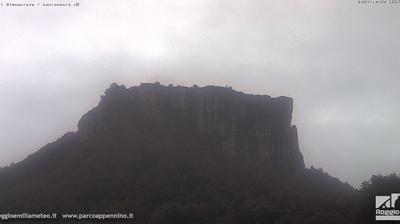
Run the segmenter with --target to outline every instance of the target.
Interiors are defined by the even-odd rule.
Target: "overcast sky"
[[[159,81],[163,84],[186,85],[229,85],[238,91],[275,96],[286,95],[294,98],[294,124],[298,126],[301,150],[307,166],[321,167],[332,175],[357,186],[373,174],[400,173],[400,86],[400,4],[358,4],[358,0],[277,0],[273,1],[257,0],[204,0],[200,1],[180,0],[117,0],[100,0],[92,1],[80,0],[81,7],[59,8],[0,7],[0,167],[21,160],[45,144],[55,140],[66,132],[76,130],[78,121],[85,112],[97,105],[101,95],[112,82],[133,86],[145,82]],[[41,3],[37,0],[28,2]]]

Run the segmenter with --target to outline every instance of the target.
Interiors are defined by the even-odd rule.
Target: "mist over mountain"
[[[387,192],[385,187],[376,188],[386,177],[376,178],[364,183],[362,190],[356,190],[319,169],[306,169],[299,147],[296,127],[292,125],[293,100],[288,97],[272,98],[268,96],[245,94],[226,87],[211,86],[203,87],[164,86],[156,83],[127,88],[114,83],[105,92],[98,105],[83,116],[78,125],[78,131],[68,133],[56,141],[45,146],[19,163],[0,169],[0,212],[75,212],[84,213],[134,211],[137,223],[359,223],[370,222],[369,203],[374,206],[373,201],[366,200],[367,196],[379,192]],[[398,177],[394,176],[390,186],[398,186]]]

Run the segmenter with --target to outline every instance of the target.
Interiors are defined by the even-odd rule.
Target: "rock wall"
[[[157,83],[153,84],[144,84],[129,88],[113,84],[106,91],[98,107],[83,116],[78,126],[80,135],[84,137],[100,130],[106,131],[108,127],[104,122],[105,112],[111,108],[120,107],[134,107],[146,111],[145,113],[157,118],[161,117],[176,125],[184,124],[193,131],[206,138],[215,139],[221,144],[221,148],[227,155],[235,157],[248,158],[258,164],[269,164],[284,170],[295,170],[304,169],[303,157],[299,149],[297,131],[296,127],[291,125],[293,106],[293,98],[285,97],[272,98],[265,95],[253,95],[235,91],[230,88],[211,86],[201,88],[194,86],[190,88],[179,86],[164,86]],[[117,113],[113,119],[118,119]]]

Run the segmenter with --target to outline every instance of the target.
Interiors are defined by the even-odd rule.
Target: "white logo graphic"
[[[381,221],[388,220],[399,220],[400,222],[400,193],[392,193],[391,195],[385,196],[376,196],[375,205],[376,203],[375,209],[376,207],[376,220],[378,221],[383,220]]]

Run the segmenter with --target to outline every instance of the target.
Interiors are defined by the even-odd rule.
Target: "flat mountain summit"
[[[134,212],[138,223],[356,223],[354,213],[354,199],[357,194],[351,186],[319,170],[306,168],[299,147],[296,127],[292,125],[293,100],[288,97],[272,97],[264,95],[245,94],[226,87],[211,86],[201,87],[163,86],[157,82],[128,88],[122,85],[112,84],[105,92],[97,106],[85,114],[79,121],[77,131],[68,133],[53,143],[48,144],[19,163],[0,169],[0,212],[60,212],[93,213]]]
[[[97,107],[83,116],[78,125],[79,130],[76,134],[82,139],[88,139],[110,133],[121,136],[135,130],[156,131],[160,128],[181,131],[206,140],[213,141],[219,145],[219,149],[228,156],[236,158],[251,159],[254,163],[274,166],[274,169],[292,171],[304,168],[303,158],[299,149],[296,127],[291,125],[293,106],[293,99],[286,97],[272,98],[268,96],[252,95],[241,93],[225,87],[209,86],[201,88],[195,86],[190,88],[184,87],[163,86],[155,82],[155,84],[143,84],[139,86],[128,88],[114,84],[106,91]]]

